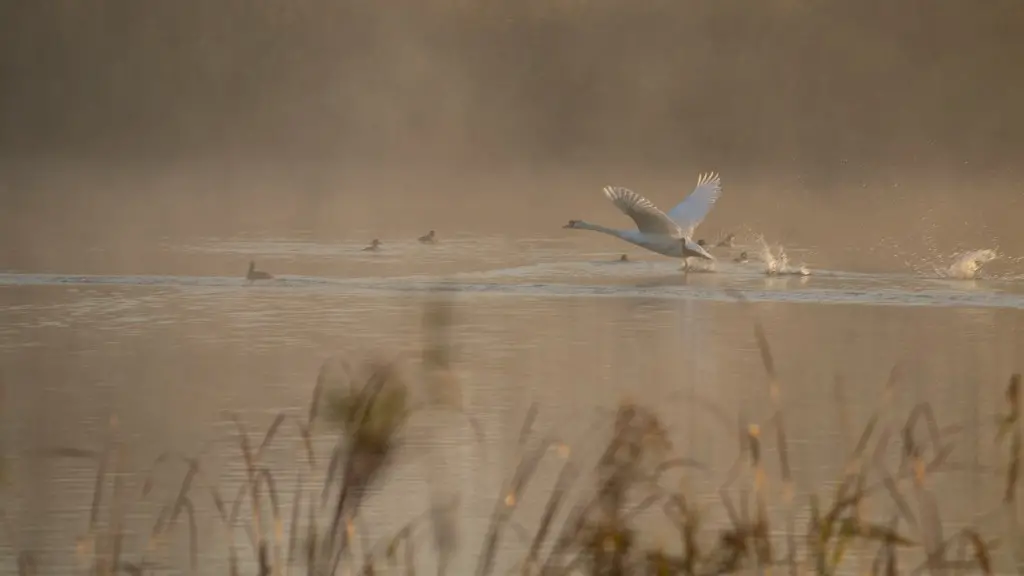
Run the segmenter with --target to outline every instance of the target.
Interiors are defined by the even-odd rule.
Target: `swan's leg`
[[[681,270],[686,271],[690,270],[689,269],[689,258],[687,257],[683,257],[683,265],[681,269]]]

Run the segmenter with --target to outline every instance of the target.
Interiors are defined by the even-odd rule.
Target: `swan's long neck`
[[[583,229],[595,231],[614,236],[619,238],[628,239],[624,233],[624,231],[582,221],[578,221],[575,227],[578,229]]]

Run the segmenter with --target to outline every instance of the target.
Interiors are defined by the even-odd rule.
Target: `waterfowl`
[[[427,244],[431,244],[436,242],[435,235],[435,230],[430,230],[428,234],[418,237],[419,242]]]
[[[689,196],[665,214],[647,199],[624,187],[607,186],[603,189],[605,196],[637,225],[637,230],[618,230],[579,220],[571,220],[562,228],[591,230],[611,235],[664,256],[687,259],[691,257],[714,260],[713,256],[700,244],[691,240],[695,229],[706,216],[721,194],[720,176],[714,173],[700,175],[696,186]]]
[[[270,273],[263,271],[256,270],[254,261],[250,261],[249,266],[246,277],[247,280],[251,282],[257,280],[266,280],[274,278]]]
[[[362,251],[376,251],[381,246],[381,242],[377,239],[373,239],[370,245],[362,249]]]

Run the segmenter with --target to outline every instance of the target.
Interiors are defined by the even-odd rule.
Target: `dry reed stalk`
[[[291,573],[291,569],[296,560],[296,549],[302,501],[304,494],[302,483],[304,478],[303,473],[300,469],[296,474],[296,478],[294,488],[294,495],[292,503],[292,511],[290,519],[290,526],[288,532],[289,536],[288,540],[287,557],[285,565],[285,570],[286,576]]]
[[[273,476],[268,467],[260,467],[256,472],[254,485],[252,488],[254,502],[259,502],[260,498],[258,496],[260,488],[261,482],[266,486],[268,495],[270,499],[273,523],[273,564],[272,573],[278,573],[282,564],[281,548],[283,537],[283,522],[281,518],[279,500]]]
[[[241,508],[242,501],[247,491],[251,494],[252,521],[255,525],[252,542],[254,554],[258,554],[263,538],[261,515],[261,510],[258,499],[258,494],[252,491],[255,474],[255,463],[246,429],[244,425],[234,412],[227,415],[235,425],[239,448],[242,454],[246,472],[246,481],[240,486],[232,505],[229,517],[229,526],[234,527]]]
[[[524,491],[537,469],[540,462],[548,452],[549,447],[554,444],[554,439],[544,439],[534,450],[520,456],[510,481],[503,487],[491,517],[485,538],[485,543],[478,562],[476,573],[481,576],[489,574],[493,568],[495,556],[498,544],[503,528],[509,521],[519,501],[519,497]]]
[[[783,486],[783,502],[786,518],[787,561],[791,574],[795,576],[797,568],[795,530],[795,510],[794,506],[795,488],[790,464],[787,437],[781,401],[781,390],[777,374],[773,355],[762,325],[759,320],[754,322],[755,335],[768,379],[769,394],[775,413],[774,420],[777,434],[776,440]]]
[[[123,443],[117,435],[117,423],[115,419],[112,423],[112,432],[114,436],[112,450],[112,458],[114,462],[114,477],[111,500],[109,524],[109,574],[114,575],[120,572],[122,549],[124,536],[123,531],[123,526],[125,507],[124,496],[124,478],[127,473],[126,467],[125,448]]]
[[[239,488],[232,505],[228,520],[229,532],[235,527],[244,496],[249,492],[253,527],[251,541],[255,554],[259,555],[265,544],[262,516],[262,504],[258,487],[261,477],[267,485],[272,505],[274,524],[274,560],[273,573],[279,573],[281,561],[280,549],[282,537],[282,531],[276,492],[271,472],[265,467],[257,468],[287,416],[282,412],[277,414],[265,433],[257,450],[253,453],[246,428],[235,412],[227,414],[235,425],[240,449],[246,469],[246,480]],[[234,546],[232,538],[230,546]]]

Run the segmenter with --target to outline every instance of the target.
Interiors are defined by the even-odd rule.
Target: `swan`
[[[714,261],[713,256],[701,245],[693,241],[692,236],[696,228],[706,216],[721,194],[720,176],[716,173],[700,174],[696,186],[690,195],[673,208],[666,214],[644,197],[626,188],[607,185],[603,190],[606,197],[637,224],[637,230],[618,230],[579,220],[571,220],[562,228],[590,230],[611,235],[664,256],[682,258],[686,269],[690,256]]]
[[[427,244],[428,243],[432,244],[436,242],[435,237],[435,230],[430,230],[428,234],[425,235],[418,238],[419,242]]]
[[[375,238],[370,245],[362,249],[362,251],[376,251],[381,246],[381,242]]]
[[[246,278],[250,283],[256,280],[266,280],[274,278],[270,273],[263,271],[256,270],[254,261],[250,261],[249,266],[247,273]]]
[[[739,254],[735,259],[734,257],[734,262],[739,263],[744,263],[748,262],[749,258],[747,252],[745,251]]]

